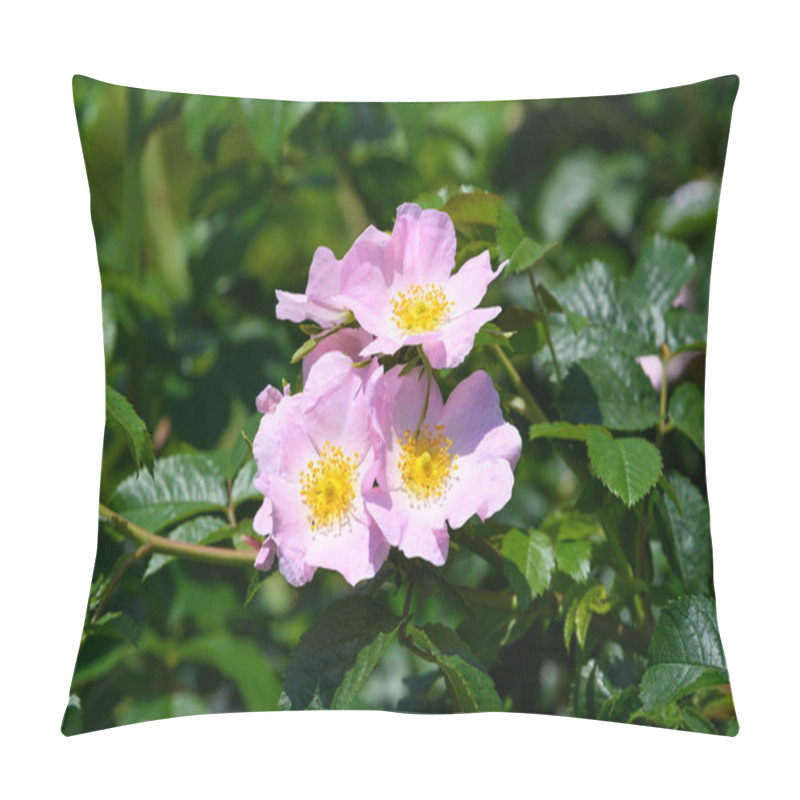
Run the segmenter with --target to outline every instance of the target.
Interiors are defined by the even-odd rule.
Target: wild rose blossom
[[[364,357],[379,354],[393,355],[403,346],[420,345],[433,368],[449,368],[460,364],[472,348],[476,334],[482,325],[499,314],[501,307],[475,308],[485,295],[489,283],[497,276],[504,265],[492,272],[488,250],[465,262],[455,275],[456,233],[452,222],[446,213],[408,203],[399,207],[391,236],[369,228],[362,236],[368,236],[370,247],[355,248],[355,256],[341,272],[341,283],[337,302],[352,311],[361,326],[376,337],[361,353]]]
[[[339,298],[342,277],[354,263],[377,260],[388,239],[387,235],[370,226],[362,233],[342,260],[337,260],[333,252],[327,247],[318,247],[315,251],[309,271],[309,276],[305,293],[296,293],[280,290],[276,291],[277,300],[276,317],[282,320],[289,320],[298,324],[309,318],[324,328],[330,328],[344,321],[348,314],[348,309]]]
[[[455,387],[445,404],[435,382],[431,383],[427,412],[419,425],[428,385],[418,369],[401,378],[402,366],[397,366],[384,375],[379,382],[375,422],[382,445],[382,456],[377,475],[378,486],[365,492],[367,509],[391,544],[397,546],[409,557],[420,557],[438,565],[445,564],[449,543],[447,524],[458,529],[475,513],[484,520],[505,506],[511,496],[514,481],[513,470],[521,453],[521,438],[516,428],[503,420],[498,395],[488,374],[478,370]]]
[[[303,393],[282,397],[262,419],[252,449],[259,469],[253,483],[266,496],[253,524],[256,532],[266,537],[255,564],[267,570],[277,554],[280,571],[291,585],[301,586],[312,578],[318,566],[339,571],[351,585],[374,575],[388,554],[389,544],[365,511],[363,491],[373,485],[376,462],[374,443],[375,428],[371,421],[375,387],[383,372],[376,362],[363,369],[355,369],[350,359],[342,352],[328,352],[311,367]]]

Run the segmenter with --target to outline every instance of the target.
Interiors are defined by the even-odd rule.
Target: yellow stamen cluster
[[[457,470],[457,456],[449,452],[452,441],[443,434],[444,426],[438,424],[432,431],[426,423],[417,434],[406,429],[404,436],[397,439],[400,450],[398,463],[404,487],[418,500],[427,501],[440,499],[450,483],[451,474]]]
[[[393,312],[393,321],[399,330],[407,334],[416,334],[429,332],[437,329],[445,321],[454,302],[448,301],[441,286],[430,284],[413,284],[407,292],[399,291],[391,301]]]
[[[355,496],[354,477],[359,457],[357,453],[350,457],[345,457],[340,447],[332,445],[326,441],[317,461],[309,461],[307,467],[300,475],[301,493],[308,509],[312,530],[317,531],[329,528],[335,523],[344,522]]]

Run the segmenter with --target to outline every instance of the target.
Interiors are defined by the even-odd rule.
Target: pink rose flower
[[[384,453],[377,473],[378,487],[366,491],[367,510],[380,527],[386,539],[410,557],[421,557],[436,565],[445,564],[449,544],[447,524],[458,529],[475,513],[484,520],[505,506],[511,496],[514,480],[513,471],[521,452],[521,438],[516,428],[503,420],[498,395],[489,376],[483,370],[474,373],[455,387],[445,405],[436,383],[432,382],[427,412],[421,426],[417,429],[425,402],[426,382],[419,369],[400,378],[401,365],[383,375],[379,385],[375,420]]]
[[[375,425],[371,422],[374,391],[383,369],[376,363],[358,370],[344,353],[330,351],[311,367],[303,393],[282,398],[272,412],[263,417],[254,441],[253,453],[259,468],[253,483],[266,497],[254,520],[254,530],[267,538],[255,563],[261,569],[277,554],[280,571],[291,585],[301,586],[310,580],[319,566],[340,572],[351,585],[375,575],[388,554],[389,544],[366,512],[362,492],[373,485],[376,466]]]
[[[488,250],[469,260],[455,273],[456,234],[450,217],[443,212],[408,203],[399,207],[391,237],[373,230],[371,249],[363,248],[342,273],[338,302],[352,311],[360,325],[377,338],[362,350],[361,355],[393,354],[406,345],[420,345],[433,368],[449,368],[460,364],[472,348],[475,335],[482,325],[500,314],[500,307],[475,308],[485,295],[489,283],[498,275],[504,264],[493,273]]]
[[[277,300],[276,317],[298,323],[311,319],[325,329],[343,322],[349,311],[339,297],[342,279],[352,265],[364,261],[380,260],[380,253],[390,237],[371,226],[364,231],[341,261],[337,260],[333,252],[328,247],[318,247],[313,257],[305,293],[294,293],[281,290],[276,291]]]

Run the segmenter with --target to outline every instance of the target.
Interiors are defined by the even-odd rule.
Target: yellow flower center
[[[355,496],[354,478],[359,456],[357,452],[351,457],[345,457],[340,447],[334,447],[327,440],[317,461],[309,461],[307,467],[300,475],[301,493],[309,512],[311,526],[314,531],[329,528],[335,523],[344,522]]]
[[[417,434],[409,430],[405,431],[404,437],[398,438],[397,442],[400,448],[398,463],[404,487],[418,500],[427,501],[440,499],[449,485],[452,474],[457,470],[457,456],[449,452],[452,441],[443,435],[444,425],[435,426],[432,431],[426,423]]]
[[[406,334],[416,334],[429,332],[437,329],[445,321],[453,302],[447,300],[445,293],[440,286],[431,284],[413,284],[407,292],[399,291],[391,301],[393,312],[393,321],[400,330]]]

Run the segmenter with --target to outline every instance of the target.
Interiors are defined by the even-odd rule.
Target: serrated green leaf
[[[584,359],[573,365],[563,382],[558,404],[563,416],[572,423],[606,426],[612,430],[631,431],[645,430],[657,424],[660,417],[658,397],[650,381],[639,364],[632,358],[614,353],[609,353],[605,355]]]
[[[379,632],[373,641],[361,648],[358,653],[354,664],[345,674],[341,683],[336,690],[330,705],[331,709],[348,709],[354,701],[359,691],[377,666],[389,645],[396,636],[398,626],[387,632]]]
[[[657,234],[645,241],[640,252],[631,280],[631,288],[647,297],[653,306],[662,311],[666,311],[678,295],[682,287],[693,277],[696,266],[695,258],[684,243]]]
[[[517,596],[522,608],[526,607],[549,587],[550,581],[555,565],[555,556],[552,544],[548,536],[540,531],[533,531],[526,533],[517,529],[512,529],[504,536],[501,548],[501,553],[504,559],[503,572]]]
[[[133,522],[156,534],[169,525],[198,514],[225,510],[228,501],[224,477],[212,461],[201,454],[172,456],[160,460],[156,463],[153,475],[142,473],[124,480],[117,488],[108,503],[111,508]]]
[[[670,473],[669,480],[678,499],[680,508],[667,493],[660,494],[656,507],[655,519],[657,528],[670,564],[689,594],[708,595],[711,590],[712,559],[709,510],[708,505],[700,491],[689,479],[678,473]]]
[[[143,465],[152,475],[155,457],[151,439],[146,426],[126,398],[110,386],[106,384],[106,424],[123,438],[134,462],[137,474]]]
[[[554,243],[542,244],[526,236],[522,239],[513,252],[509,263],[504,270],[504,275],[508,276],[518,274],[534,266],[539,261],[547,256],[558,245]]]
[[[706,597],[688,596],[673,601],[663,610],[655,628],[648,653],[649,666],[642,679],[641,696],[645,712],[662,707],[702,687],[728,683],[728,673],[717,625],[714,603]]]
[[[665,342],[669,350],[674,354],[680,352],[704,349],[706,345],[707,329],[707,317],[703,314],[680,308],[675,308],[668,310],[664,316],[665,324]]]
[[[106,612],[94,623],[87,628],[87,632],[93,635],[98,635],[107,636],[136,644],[139,634],[139,626],[132,618],[120,611]]]
[[[588,453],[593,467],[603,484],[629,507],[646,495],[657,482],[662,470],[661,456],[657,448],[646,440],[637,437],[623,438],[613,438],[594,428],[587,438]]]
[[[497,242],[500,258],[503,260],[510,259],[514,251],[524,237],[524,231],[518,218],[506,203],[502,203],[499,208],[497,216]]]
[[[375,641],[380,634],[388,634],[398,629],[401,620],[385,611],[381,605],[372,598],[361,596],[350,596],[334,603],[318,616],[300,640],[291,655],[285,676],[284,691],[293,710],[308,708],[318,691],[324,707],[330,707],[336,692],[349,670],[355,666],[360,651]]]
[[[574,635],[581,649],[585,647],[589,625],[594,614],[606,614],[610,609],[610,605],[607,600],[606,588],[603,584],[596,582],[587,585],[571,603],[565,616],[564,637],[565,646],[569,651],[570,643]]]
[[[669,406],[669,417],[677,429],[683,433],[697,446],[701,453],[704,453],[704,396],[702,390],[696,385],[692,383],[683,383],[674,393],[670,399]]]
[[[257,465],[255,461],[251,460],[246,462],[236,476],[232,484],[231,493],[231,501],[235,507],[246,501],[254,500],[263,501],[263,494],[255,487],[253,483],[257,470]]]
[[[415,645],[430,653],[434,658],[444,676],[456,711],[466,713],[485,711],[502,711],[502,704],[495,688],[493,680],[454,631],[439,624],[430,624],[420,628],[409,627],[408,631]]]
[[[220,517],[214,516],[199,516],[178,526],[168,534],[168,538],[173,541],[183,542],[193,544],[207,544],[211,535],[223,529],[229,527],[227,521]],[[157,572],[168,563],[174,560],[174,556],[161,553],[156,553],[151,556],[142,578],[143,581]]]
[[[591,568],[591,562],[592,544],[586,540],[564,540],[556,542],[554,551],[558,569],[580,583],[586,580],[589,576]]]

